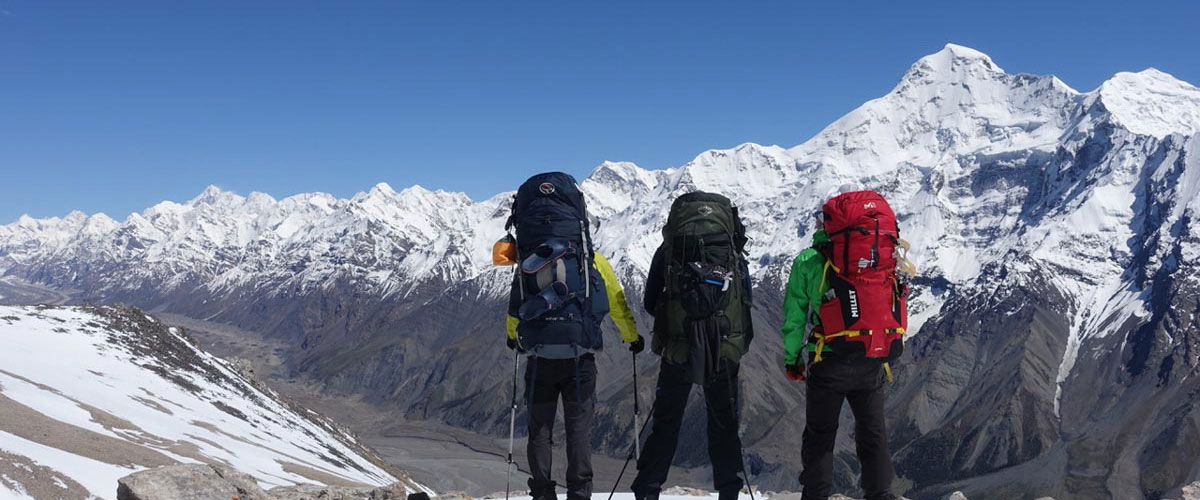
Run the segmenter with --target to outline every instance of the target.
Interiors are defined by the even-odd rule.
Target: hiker
[[[788,379],[807,382],[806,425],[802,439],[802,500],[824,500],[832,494],[834,445],[843,401],[848,401],[855,418],[855,441],[862,472],[861,483],[866,500],[895,499],[890,490],[894,476],[884,412],[884,381],[891,378],[889,361],[895,360],[903,352],[903,338],[907,324],[905,279],[916,271],[904,256],[908,244],[899,238],[895,215],[881,195],[849,185],[837,189],[818,212],[812,247],[797,255],[792,265],[784,302],[785,320],[782,329],[785,351],[785,371]]]
[[[597,373],[594,352],[602,349],[601,322],[609,314],[634,355],[645,348],[623,290],[607,259],[594,252],[584,197],[572,175],[556,172],[534,175],[519,188],[506,229],[516,231],[497,244],[496,263],[518,264],[512,285],[507,320],[507,347],[529,354],[524,377],[528,410],[528,434],[527,453],[531,476],[528,483],[533,500],[556,499],[556,483],[551,478],[552,454],[552,430],[560,397],[563,403],[566,432],[567,465],[566,482],[569,500],[591,499],[592,489],[591,447]]]
[[[680,195],[673,203],[663,233],[664,241],[654,255],[646,284],[644,307],[655,318],[652,351],[662,357],[657,385],[651,431],[637,463],[638,473],[630,486],[637,500],[656,499],[662,489],[675,453],[684,411],[693,385],[702,385],[706,401],[708,450],[713,469],[714,485],[721,500],[734,500],[745,483],[737,474],[743,468],[737,405],[739,360],[748,348],[753,336],[750,314],[751,299],[747,264],[743,256],[746,242],[745,231],[736,209],[725,196],[701,192]]]

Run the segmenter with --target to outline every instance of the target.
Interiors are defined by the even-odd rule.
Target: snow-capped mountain
[[[804,143],[791,148],[751,144],[704,152],[684,166],[651,172],[630,163],[603,163],[581,182],[591,210],[602,222],[596,234],[599,251],[610,256],[634,298],[638,294],[671,199],[696,188],[725,194],[737,203],[748,226],[760,334],[747,362],[745,428],[755,474],[769,484],[793,488],[801,416],[787,414],[802,403],[802,390],[778,377],[779,347],[771,332],[780,322],[780,289],[792,257],[808,245],[813,211],[834,187],[852,181],[884,193],[895,207],[921,273],[910,308],[915,336],[893,399],[900,471],[917,491],[933,492],[961,478],[983,481],[1024,466],[1046,472],[1033,492],[1061,497],[1150,495],[1200,477],[1200,463],[1141,473],[1162,452],[1200,453],[1200,414],[1192,409],[1200,339],[1195,317],[1200,246],[1192,225],[1200,205],[1200,89],[1155,70],[1118,74],[1092,92],[1078,92],[1055,77],[1006,73],[985,54],[951,44],[913,64],[892,91],[855,109]],[[410,418],[434,418],[488,432],[503,427],[503,377],[478,377],[478,366],[501,373],[506,354],[499,346],[502,300],[511,270],[490,268],[490,243],[502,235],[510,193],[476,203],[463,195],[413,187],[397,193],[383,183],[348,200],[308,193],[278,200],[256,192],[244,197],[212,188],[185,204],[165,202],[118,223],[103,215],[21,220],[0,228],[0,273],[74,291],[81,300],[117,300],[225,322],[294,341],[289,363],[296,373],[323,382],[330,391],[359,393],[403,409]],[[628,359],[607,351],[602,361],[601,393],[611,403],[601,410],[597,440],[612,451],[627,444]],[[702,441],[679,451],[685,463],[701,463]]]
[[[115,498],[118,478],[144,468],[181,463],[206,463],[235,467],[250,473],[266,487],[333,481],[380,486],[398,481],[391,468],[343,428],[314,413],[280,399],[278,395],[251,382],[231,366],[196,347],[184,332],[129,307],[0,307],[0,478],[0,496],[9,498]]]

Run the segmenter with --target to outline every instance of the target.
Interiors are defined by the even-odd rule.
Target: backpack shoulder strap
[[[731,205],[731,209],[734,227],[733,240],[739,253],[748,255],[746,248],[749,239],[746,232],[746,228],[741,219],[738,207],[734,205]]]

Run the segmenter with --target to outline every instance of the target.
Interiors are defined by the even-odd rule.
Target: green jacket
[[[815,350],[815,345],[809,345],[810,331],[820,323],[819,313],[822,297],[826,291],[827,285],[822,289],[822,279],[826,262],[825,258],[818,250],[810,247],[802,252],[794,259],[785,293],[784,307],[785,319],[781,329],[784,344],[786,364],[805,363],[799,357],[804,350]],[[830,242],[827,232],[818,229],[813,235],[813,247]]]

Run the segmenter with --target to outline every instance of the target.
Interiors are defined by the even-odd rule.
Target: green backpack
[[[747,238],[736,207],[723,195],[701,192],[692,192],[678,197],[673,203],[663,232],[662,257],[665,268],[665,300],[658,300],[652,350],[675,364],[691,362],[698,382],[702,365],[710,376],[722,358],[737,363],[748,348],[753,336],[750,312],[750,296],[747,263],[744,257]]]

